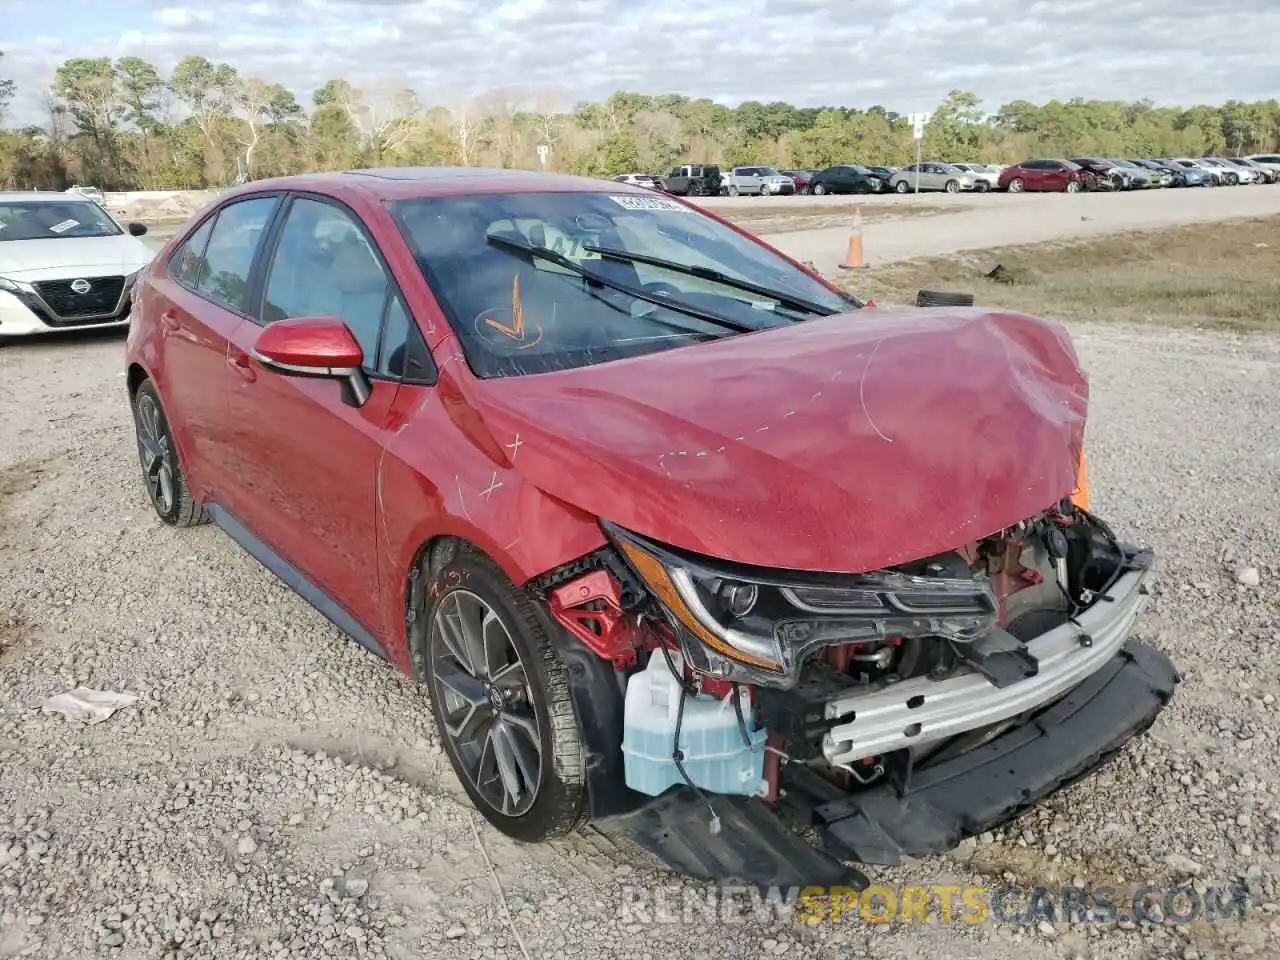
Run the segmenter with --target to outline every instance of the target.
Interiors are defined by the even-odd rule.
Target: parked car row
[[[1119,191],[1167,187],[1231,186],[1280,182],[1280,154],[1259,154],[1245,157],[1156,157],[1121,159],[1083,156],[1068,158],[1033,158],[1008,166],[971,162],[928,162],[897,167],[875,166],[852,163],[832,165],[820,171],[780,169],[766,165],[736,166],[726,171],[716,164],[684,164],[673,167],[665,177],[637,173],[621,174],[613,180],[685,196],[768,196],[937,192],[1048,192]]]

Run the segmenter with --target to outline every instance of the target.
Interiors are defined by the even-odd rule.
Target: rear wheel
[[[432,576],[425,656],[431,704],[445,751],[472,803],[498,830],[521,842],[539,842],[566,834],[580,825],[589,814],[583,747],[564,666],[530,597],[513,585],[487,556],[462,548]]]
[[[827,187],[822,183],[818,183],[812,187],[812,193],[815,195],[822,196],[827,194]]]
[[[1076,180],[1069,180],[1066,185],[1066,192],[1074,194],[1080,192],[1081,188],[1081,183]]]
[[[179,527],[189,527],[206,523],[210,519],[202,504],[198,503],[191,494],[175,441],[152,380],[144,380],[134,393],[133,408],[137,444],[146,492],[153,508],[164,524]]]

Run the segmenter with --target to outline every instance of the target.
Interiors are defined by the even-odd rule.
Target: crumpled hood
[[[0,276],[26,280],[36,280],[112,274],[129,274],[150,262],[154,254],[141,240],[126,233],[121,235],[101,237],[44,238],[32,240],[0,241]]]
[[[530,481],[557,498],[654,539],[711,556],[770,567],[856,573],[949,550],[1013,524],[1069,495],[1075,486],[1087,410],[1087,384],[1065,330],[1055,322],[1012,313],[931,308],[865,310],[621,361],[539,375],[476,382],[472,400],[497,442],[515,450],[513,465]]]

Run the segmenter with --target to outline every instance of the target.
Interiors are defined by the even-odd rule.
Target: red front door
[[[262,330],[257,324],[247,323],[234,336],[230,355],[235,372],[228,396],[229,415],[234,425],[239,462],[233,484],[224,497],[225,505],[263,541],[362,624],[376,638],[383,638],[376,543],[376,480],[379,457],[391,434],[391,407],[399,384],[375,381],[368,402],[359,408],[344,404],[336,381],[285,376],[263,367],[247,355]]]
[[[403,419],[391,414],[399,384],[378,355],[383,317],[392,316],[402,331],[408,319],[389,270],[369,232],[350,208],[321,197],[294,195],[283,215],[262,273],[260,301],[251,312],[256,319],[235,331],[230,350],[231,377],[227,403],[239,463],[224,505],[256,535],[380,641],[387,636],[381,612],[376,523],[377,476],[381,454]],[[361,346],[372,387],[368,401],[360,407],[345,404],[339,381],[285,375],[264,367],[249,355],[264,326],[284,319],[310,316],[334,317],[346,323]]]

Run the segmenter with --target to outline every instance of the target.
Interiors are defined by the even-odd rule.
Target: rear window
[[[431,287],[458,336],[470,367],[481,377],[519,376],[595,364],[738,334],[734,327],[758,330],[802,321],[816,315],[730,285],[667,267],[601,256],[591,246],[664,260],[675,265],[700,266],[809,302],[830,313],[857,309],[855,304],[771,251],[708,216],[659,194],[520,193],[414,199],[393,203],[393,213]],[[658,304],[587,279],[559,264],[511,248],[512,242],[558,252],[578,269],[659,299]],[[661,297],[729,320],[729,325],[697,317],[661,304]],[[490,242],[491,235],[508,239],[505,245]]]

